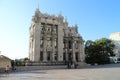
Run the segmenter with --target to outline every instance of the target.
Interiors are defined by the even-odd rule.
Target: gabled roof
[[[11,60],[11,59],[3,55],[0,55],[0,60]]]

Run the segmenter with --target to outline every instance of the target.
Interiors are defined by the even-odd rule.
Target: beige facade
[[[0,68],[5,68],[8,64],[9,66],[10,68],[11,66],[11,60],[5,56],[1,55],[0,56]]]
[[[68,24],[67,20],[60,14],[58,16],[46,14],[41,13],[38,8],[37,10],[36,8],[35,14],[32,18],[32,23],[29,30],[30,31],[29,50],[29,59],[34,62],[64,62],[72,60],[72,61],[79,62],[84,62],[85,55],[84,52],[84,42],[82,38],[83,37],[79,35],[78,30],[78,26],[76,25],[70,27]]]
[[[111,34],[110,33],[110,38],[113,42],[115,45],[114,52],[118,58],[119,56],[120,58],[120,32],[115,32]]]

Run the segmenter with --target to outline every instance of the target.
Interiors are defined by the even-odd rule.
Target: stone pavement
[[[87,68],[81,69],[62,69],[46,70],[30,71],[18,72],[12,73],[8,75],[4,74],[0,74],[0,80],[120,80],[120,64],[108,64],[110,65],[95,66]]]

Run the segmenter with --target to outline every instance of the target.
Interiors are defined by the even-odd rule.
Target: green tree
[[[94,41],[94,42],[90,40],[86,41],[85,46],[86,60],[87,63],[93,64],[97,63],[100,64],[104,64],[109,63],[109,56],[114,56],[113,51],[115,45],[112,43],[112,41],[106,38],[101,38],[101,39]]]
[[[85,46],[85,54],[92,53],[92,51],[94,47],[93,44],[94,46],[94,42],[90,40],[87,40]]]
[[[15,66],[25,66],[26,62],[29,62],[29,60],[26,56],[26,58],[16,59],[14,61]]]
[[[113,42],[109,39],[105,38],[101,38],[101,39],[95,41],[95,43],[101,48],[99,48],[101,53],[106,54],[112,56],[114,56],[113,50],[115,46]]]

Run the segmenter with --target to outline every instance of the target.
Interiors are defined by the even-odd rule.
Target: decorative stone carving
[[[85,54],[80,50],[84,50],[83,41],[82,37],[79,35],[78,31],[78,27],[77,25],[71,26],[73,27],[68,26],[68,23],[66,18],[65,20],[61,13],[57,16],[53,15],[49,15],[48,13],[42,14],[38,8],[35,12],[35,14],[32,19],[32,23],[33,21],[34,25],[37,25],[37,27],[33,27],[33,24],[30,29],[35,31],[30,31],[30,36],[34,35],[36,37],[33,37],[34,41],[31,41],[32,48],[30,45],[29,57],[31,61],[40,62],[64,62],[62,63],[69,61],[70,59],[72,60],[76,61],[80,61],[80,55],[81,54]],[[43,59],[39,59],[41,58],[42,55],[43,57]],[[49,60],[48,57],[48,55],[49,56]],[[78,55],[79,55],[79,56],[75,56]],[[70,58],[75,58],[73,59]],[[77,46],[77,50],[76,48]],[[49,51],[49,55],[48,54]],[[41,48],[38,48],[39,47]],[[43,61],[40,61],[41,60]]]

